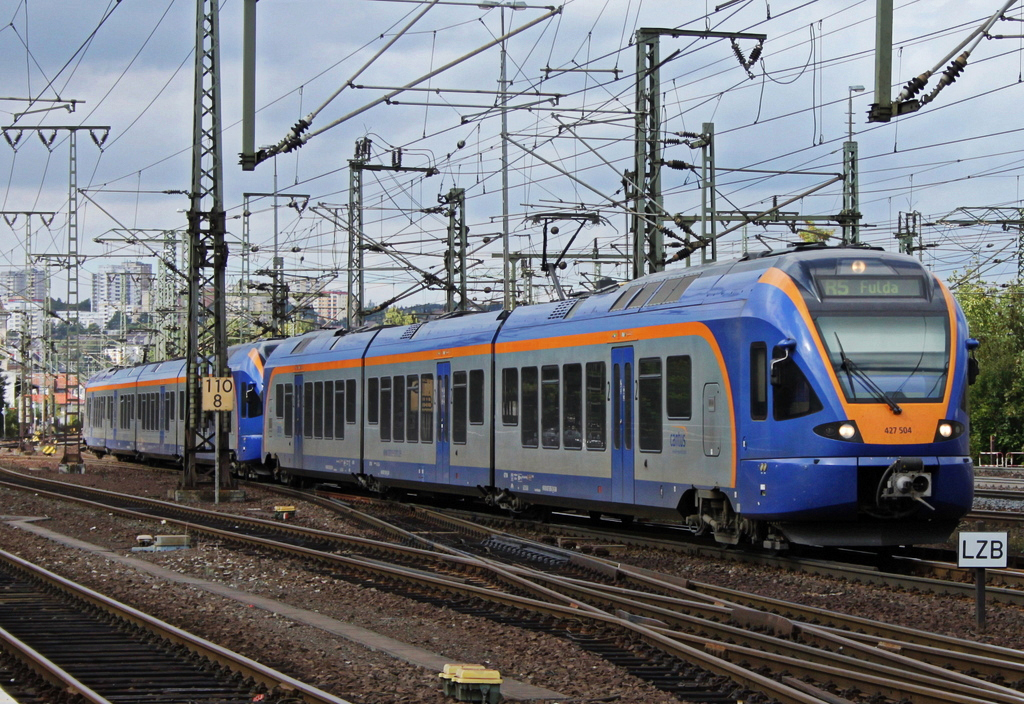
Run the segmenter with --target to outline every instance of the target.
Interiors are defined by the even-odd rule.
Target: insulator
[[[910,80],[905,86],[904,91],[906,94],[906,98],[912,97],[918,93],[923,88],[927,82],[928,78],[925,74],[923,74]]]
[[[947,67],[943,73],[943,77],[941,80],[942,85],[948,85],[954,82],[957,78],[964,70],[967,62],[967,58],[966,54],[962,54],[961,56],[951,62],[951,64]]]
[[[695,168],[695,166],[684,161],[678,160],[669,160],[663,162],[665,166],[672,169],[681,170],[690,170]]]
[[[762,52],[762,45],[759,43],[752,51],[748,60],[748,67],[753,64],[759,59]]]

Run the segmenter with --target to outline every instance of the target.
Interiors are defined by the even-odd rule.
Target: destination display
[[[923,280],[918,277],[841,276],[817,277],[822,297],[859,297],[876,298],[899,297],[923,297]]]

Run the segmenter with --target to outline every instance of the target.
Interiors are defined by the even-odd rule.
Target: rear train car
[[[184,360],[176,359],[125,368],[112,368],[96,374],[86,382],[84,438],[86,447],[100,457],[109,454],[122,458],[143,461],[180,462],[184,455],[186,370]],[[235,409],[232,413],[230,440],[231,456],[236,468],[260,464],[263,457],[263,364],[276,345],[275,340],[233,346],[229,351],[228,366],[235,383]],[[199,461],[213,463],[213,453],[200,453]]]

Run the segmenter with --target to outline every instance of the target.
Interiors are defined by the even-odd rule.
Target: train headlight
[[[950,420],[940,420],[937,426],[934,438],[934,442],[941,442],[958,438],[963,435],[966,430],[965,425],[956,421]]]
[[[816,426],[813,430],[815,434],[828,439],[851,442],[864,442],[855,421],[851,420],[844,420]]]

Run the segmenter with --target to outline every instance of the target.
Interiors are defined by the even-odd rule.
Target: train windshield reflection
[[[885,395],[894,400],[938,401],[942,399],[948,370],[949,337],[946,317],[938,315],[874,316],[820,316],[815,320],[847,402],[879,402],[879,395],[869,382],[876,384]],[[848,373],[843,367],[843,352],[871,381]]]

